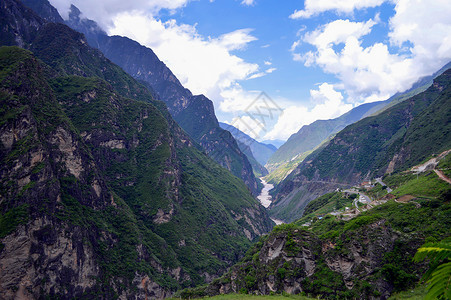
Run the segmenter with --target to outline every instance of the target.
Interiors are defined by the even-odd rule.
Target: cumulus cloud
[[[428,74],[435,71],[440,67],[447,63],[451,58],[451,2],[447,0],[436,0],[432,1],[420,0],[398,0],[395,9],[396,13],[390,20],[390,26],[391,30],[389,34],[390,42],[395,45],[400,46],[407,44],[410,49],[411,55],[413,62],[412,71],[419,75]]]
[[[448,62],[451,58],[451,20],[449,16],[451,12],[451,2],[442,1],[399,0],[395,8],[395,14],[390,20],[390,27],[389,38],[392,45],[405,48],[403,52],[391,52],[388,45],[378,42],[363,48],[362,42],[377,23],[373,19],[366,22],[352,22],[348,20],[336,20],[307,33],[298,41],[293,44],[292,51],[294,61],[303,61],[306,66],[318,65],[326,72],[336,75],[349,97],[349,101],[360,103],[386,99],[397,92],[401,92],[409,88],[418,78],[430,74]],[[313,45],[316,50],[303,53],[295,51],[302,42]]]
[[[308,18],[326,11],[334,11],[338,13],[342,13],[349,14],[355,10],[379,6],[387,0],[305,0],[304,10],[297,10],[292,14],[290,16],[291,19]]]
[[[248,91],[243,89],[239,84],[235,83],[230,88],[226,89],[221,92],[221,98],[224,99],[219,105],[219,109],[224,112],[229,113],[236,113],[245,111],[257,98],[261,92],[255,91]]]
[[[288,139],[292,134],[296,132],[304,125],[308,125],[317,120],[322,119],[330,119],[335,118],[349,111],[353,106],[344,102],[342,93],[335,90],[334,86],[327,83],[323,83],[315,90],[310,90],[310,101],[314,106],[310,110],[307,106],[291,105],[284,109],[273,129],[268,132],[263,138],[268,140],[281,139]]]
[[[351,101],[357,102],[382,100],[407,87],[417,75],[410,72],[412,63],[411,59],[397,54],[390,54],[387,45],[376,43],[366,48],[361,46],[362,37],[370,33],[376,22],[372,20],[365,22],[354,22],[347,20],[336,20],[304,35],[302,41],[314,46],[317,50],[308,52],[303,55],[296,53],[294,60],[304,61],[305,66],[318,65],[325,71],[336,75],[341,81]],[[342,50],[334,50],[337,45],[343,45]]]
[[[67,17],[70,2],[77,6],[82,12],[84,17],[95,20],[108,34],[126,36],[137,41],[142,44],[151,48],[179,79],[181,83],[195,94],[203,94],[212,99],[217,106],[222,99],[221,92],[229,88],[238,81],[260,77],[268,74],[275,70],[262,71],[257,64],[247,62],[231,51],[245,50],[248,44],[258,39],[252,35],[252,30],[247,28],[235,30],[217,37],[204,37],[197,32],[196,25],[179,24],[174,19],[164,22],[158,19],[158,12],[163,9],[174,10],[184,6],[191,0],[137,0],[133,1],[113,0],[98,1],[84,0],[51,0],[52,4],[56,7],[62,15]],[[247,1],[243,4],[251,5],[256,1]]]
[[[216,38],[205,38],[197,33],[195,26],[179,24],[174,20],[163,22],[145,14],[135,12],[131,13],[125,12],[116,16],[113,22],[114,26],[109,29],[109,34],[125,35],[153,49],[160,59],[165,62],[179,79],[181,83],[195,94],[204,94],[213,100],[217,106],[222,98],[221,93],[226,89],[231,88],[236,81],[248,79],[259,71],[259,66],[245,61],[239,57],[231,53],[232,50],[244,49],[248,43],[257,40],[251,34],[251,29],[243,29],[228,33]]]

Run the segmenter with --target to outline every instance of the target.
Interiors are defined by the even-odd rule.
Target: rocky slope
[[[251,165],[246,157],[239,148],[234,138],[227,132],[220,128],[219,124],[214,112],[213,103],[203,95],[193,95],[188,89],[184,88],[177,78],[165,64],[159,60],[153,51],[126,37],[114,36],[109,36],[93,21],[81,18],[81,12],[73,5],[69,17],[66,22],[70,27],[84,34],[89,44],[103,52],[106,57],[121,67],[129,74],[147,86],[149,90],[153,92],[154,96],[165,102],[171,115],[176,121],[195,141],[201,145],[208,155],[221,165],[243,180],[255,197],[258,192],[257,180],[253,174]],[[24,0],[25,4],[33,7],[37,6],[36,1]],[[39,0],[40,6],[49,6],[46,0]],[[57,18],[56,14],[50,17],[51,20]],[[43,14],[42,18],[47,18],[48,14]]]
[[[366,180],[409,167],[419,163],[431,155],[443,152],[451,147],[451,125],[449,121],[450,112],[451,70],[447,70],[440,76],[435,79],[433,85],[425,91],[394,106],[375,116],[366,118],[347,127],[336,135],[329,143],[305,159],[275,190],[277,197],[271,209],[274,216],[287,220],[294,220],[302,215],[302,210],[308,202],[314,199],[318,195],[312,194],[312,190],[326,192],[331,191],[340,186],[350,186]]]
[[[203,154],[170,116],[163,103],[153,100],[149,91],[87,44],[82,35],[61,24],[48,24],[15,0],[3,0],[1,14],[3,33],[1,44],[18,44],[33,51],[36,58],[30,52],[13,47],[0,47],[0,94],[2,105],[0,112],[0,181],[0,294],[7,299],[18,297],[38,298],[47,296],[99,298],[161,297],[170,294],[178,288],[210,280],[220,275],[230,264],[238,259],[254,238],[270,230],[272,224],[265,211],[250,194],[244,184]]]
[[[183,291],[180,295],[186,298],[229,293],[247,293],[268,295],[274,293],[300,294],[329,299],[387,299],[392,293],[413,288],[417,284],[427,268],[426,263],[416,264],[412,263],[412,259],[417,249],[426,241],[434,241],[449,237],[451,225],[448,215],[451,209],[449,201],[451,186],[437,177],[434,172],[428,172],[417,177],[405,172],[384,178],[394,190],[394,194],[384,196],[384,203],[369,209],[346,221],[339,216],[327,215],[311,219],[307,226],[304,218],[291,224],[277,226],[268,236],[262,237],[258,243],[254,245],[241,262],[231,268],[225,275],[206,286]],[[332,197],[322,198],[321,205],[335,205],[338,198],[346,197],[345,193],[335,192]],[[410,202],[402,200],[409,193]],[[388,199],[392,199],[396,196],[400,199],[396,202]],[[419,182],[430,188],[419,187]],[[323,204],[324,200],[333,202]],[[449,161],[441,167],[449,165]]]

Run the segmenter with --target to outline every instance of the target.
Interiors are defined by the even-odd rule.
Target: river
[[[272,202],[272,197],[269,193],[269,191],[273,189],[275,185],[267,183],[263,178],[260,178],[264,186],[260,194],[257,198],[260,202],[265,208],[268,208]],[[277,226],[285,222],[282,221],[277,219],[271,218],[276,224]]]

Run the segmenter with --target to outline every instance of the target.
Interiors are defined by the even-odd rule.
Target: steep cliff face
[[[2,112],[0,136],[2,141],[1,198],[1,249],[0,256],[2,293],[7,299],[22,295],[36,298],[40,295],[82,295],[99,293],[106,297],[121,295],[126,298],[136,294],[160,296],[169,295],[177,286],[198,283],[220,275],[228,265],[239,258],[254,238],[268,231],[273,226],[264,209],[251,197],[242,183],[197,151],[188,137],[179,129],[172,134],[168,122],[156,108],[150,104],[120,97],[102,79],[75,77],[57,77],[50,80],[51,86],[46,81],[42,66],[28,52],[14,48],[1,48],[1,64],[4,71],[1,78]]]
[[[0,94],[2,105],[0,111],[0,181],[0,293],[8,299],[19,297],[37,298],[46,296],[111,298],[158,297],[169,295],[179,288],[204,282],[220,275],[228,266],[241,257],[252,239],[270,230],[273,225],[265,211],[251,195],[245,185],[202,153],[170,116],[163,103],[152,99],[147,89],[105,58],[99,51],[90,48],[81,35],[61,24],[43,24],[31,40],[25,39],[25,46],[34,51],[39,60],[30,52],[14,47],[0,47]],[[14,17],[40,19],[14,1],[3,1],[11,7],[19,7]],[[2,20],[7,20],[8,10],[1,10]],[[14,28],[8,23],[4,28]]]
[[[451,147],[450,137],[451,125],[449,118],[451,107],[451,70],[448,70],[434,80],[434,84],[425,91],[394,106],[375,116],[366,118],[347,127],[336,135],[329,143],[313,153],[308,157],[278,186],[274,192],[277,196],[272,208],[273,212],[276,217],[281,214],[289,221],[301,216],[302,211],[292,211],[293,207],[302,208],[298,199],[309,201],[315,196],[303,196],[303,191],[311,189],[312,185],[319,185],[325,192],[329,192],[338,187],[352,186],[366,180],[411,167],[432,155],[441,153]]]
[[[94,293],[98,287],[96,279],[102,277],[98,260],[91,244],[99,240],[111,244],[115,241],[98,227],[88,231],[80,224],[64,222],[74,217],[72,209],[87,206],[94,215],[110,208],[114,198],[107,188],[88,150],[62,112],[47,83],[43,78],[42,67],[29,53],[12,48],[1,48],[1,63],[3,72],[1,78],[2,121],[1,132],[1,172],[2,190],[1,194],[2,224],[0,263],[0,293],[7,299],[18,297],[36,298],[41,294],[68,296],[72,294]],[[80,201],[77,207],[72,206],[74,199]]]
[[[16,45],[23,47],[36,37],[37,32],[45,22],[44,20],[34,14],[31,10],[26,8],[21,2],[2,0],[0,3],[1,10],[0,14],[2,18],[2,24],[5,25],[0,32],[0,39],[3,45],[11,46]]]
[[[109,36],[94,22],[80,17],[80,11],[73,6],[67,24],[76,30],[85,34],[90,45],[97,48],[103,52],[107,58],[117,64],[133,77],[146,84],[150,89],[154,91],[158,98],[165,102],[171,115],[184,130],[198,143],[203,147],[207,154],[237,177],[242,179],[254,195],[257,195],[257,180],[253,174],[251,166],[246,156],[242,153],[233,137],[220,128],[217,118],[216,118],[212,101],[202,95],[193,95],[188,89],[184,88],[177,78],[165,64],[161,62],[152,50],[143,46],[136,42],[125,37]]]

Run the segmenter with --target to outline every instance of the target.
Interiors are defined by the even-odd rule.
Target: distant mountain
[[[243,180],[255,197],[258,193],[257,181],[252,171],[252,167],[247,158],[239,148],[232,135],[220,128],[218,121],[215,115],[213,104],[209,99],[202,95],[193,95],[188,89],[184,88],[180,82],[166,65],[160,61],[153,51],[126,37],[114,36],[109,36],[92,20],[81,18],[81,13],[73,4],[66,24],[85,35],[87,40],[90,45],[102,51],[107,58],[121,67],[128,73],[148,87],[155,97],[165,102],[171,115],[184,130],[193,138],[195,142],[199,143],[208,155],[221,165]],[[48,2],[45,0],[25,0],[25,4],[37,2]]]
[[[337,118],[329,120],[318,120],[309,125],[305,125],[296,133],[291,136],[268,160],[266,167],[272,176],[267,178],[267,181],[277,185],[282,180],[309,154],[323,142],[347,126],[359,120],[368,115],[371,110],[377,107],[382,107],[388,104],[388,100],[360,105],[357,107]]]
[[[106,58],[99,50],[90,47],[83,35],[62,24],[48,23],[16,0],[2,0],[0,14],[0,103],[0,203],[0,293],[2,299],[79,298],[164,298],[180,288],[207,282],[218,276],[243,255],[253,239],[269,231],[273,224],[264,209],[252,196],[241,180],[231,174],[198,149],[199,147],[172,118],[163,102],[154,99],[148,89]],[[18,45],[28,50],[3,46]]]
[[[261,142],[263,143],[273,147],[274,150],[276,150],[286,142],[285,140],[265,140]]]
[[[248,135],[231,125],[224,123],[219,122],[220,126],[224,129],[230,132],[236,140],[249,147],[254,157],[258,163],[264,166],[271,155],[277,150],[275,146],[268,144],[262,143],[257,141]]]
[[[307,157],[274,191],[276,198],[271,207],[271,213],[278,218],[289,221],[300,217],[305,206],[309,201],[320,195],[342,186],[350,186],[365,180],[403,169],[418,163],[430,156],[451,148],[451,68],[435,79],[433,84],[425,91],[393,106],[374,116],[368,117],[348,126],[337,134],[331,141]]]
[[[255,176],[259,178],[268,175],[268,172],[265,167],[260,164],[255,158],[251,149],[249,145],[245,144],[238,140],[237,141],[238,145],[241,151],[245,154],[249,161],[252,167]]]
[[[409,98],[426,90],[432,83],[434,78],[441,74],[451,66],[451,62],[432,75],[420,79],[409,89],[402,93],[398,93],[386,100],[361,105],[357,107],[337,118],[329,120],[318,120],[309,125],[305,125],[296,133],[291,136],[286,143],[281,146],[273,155],[265,166],[272,175],[266,180],[276,185],[282,180],[309,154],[323,143],[330,139],[338,132],[347,126],[367,116],[376,115],[393,106]]]

